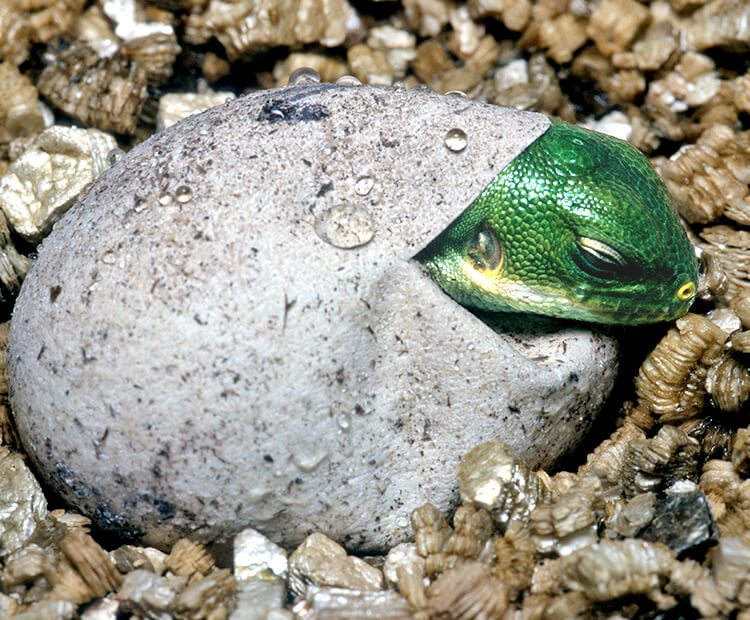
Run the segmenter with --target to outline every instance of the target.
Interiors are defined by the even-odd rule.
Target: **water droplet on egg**
[[[172,197],[168,192],[164,192],[159,195],[158,201],[160,205],[165,206],[169,205],[172,201]]]
[[[468,95],[464,92],[459,90],[452,90],[445,93],[446,96],[453,96],[460,97],[466,99],[468,99]]]
[[[101,260],[104,264],[111,265],[115,263],[117,256],[115,252],[111,250],[109,250],[102,255]]]
[[[345,411],[338,414],[336,418],[337,424],[339,428],[343,431],[348,431],[351,429],[352,415],[350,411]]]
[[[444,141],[447,148],[455,152],[459,152],[464,150],[468,143],[468,136],[464,130],[457,128],[453,128],[446,133]]]
[[[107,165],[112,166],[119,161],[123,157],[125,153],[122,149],[118,148],[114,148],[107,152],[106,157]]]
[[[340,76],[340,77],[336,79],[335,84],[339,85],[348,86],[352,86],[361,85],[362,83],[358,78],[352,75],[347,75]]]
[[[370,241],[374,234],[374,225],[368,212],[363,208],[348,204],[340,204],[325,210],[317,218],[314,225],[315,231],[322,240],[338,248],[349,249],[364,245]]]
[[[265,486],[259,485],[259,486],[248,488],[246,493],[244,497],[247,503],[252,504],[262,501],[273,495],[273,489]]]
[[[292,449],[292,461],[297,468],[304,472],[310,472],[317,468],[319,464],[329,456],[328,450],[320,445],[311,441],[302,441]]]
[[[355,190],[358,195],[362,196],[366,196],[371,190],[374,184],[374,179],[369,176],[363,176],[359,177],[355,183]]]
[[[190,187],[186,185],[181,185],[176,189],[175,193],[175,197],[176,201],[183,204],[189,202],[193,196],[192,191]]]
[[[288,82],[288,86],[297,86],[318,83],[321,81],[318,73],[312,67],[302,67],[295,70],[290,76]]]

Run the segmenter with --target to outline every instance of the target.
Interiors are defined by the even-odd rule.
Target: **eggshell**
[[[611,387],[616,369],[616,347],[610,337],[568,324],[542,328],[525,318],[521,325],[492,328],[443,293],[411,257],[448,225],[503,167],[549,126],[546,117],[424,91],[318,84],[255,93],[179,122],[135,148],[108,170],[45,239],[15,307],[9,343],[9,384],[19,432],[37,470],[67,501],[123,536],[163,548],[183,535],[210,542],[252,526],[284,546],[296,545],[311,531],[322,531],[351,549],[382,550],[410,536],[409,511],[428,501],[445,510],[457,501],[455,470],[462,455],[479,442],[499,437],[533,465],[549,465],[580,441]],[[448,140],[462,134],[466,145]]]

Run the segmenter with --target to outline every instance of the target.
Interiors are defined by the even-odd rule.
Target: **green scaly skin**
[[[462,304],[483,310],[525,312],[610,324],[636,324],[670,320],[685,314],[696,296],[698,261],[674,210],[668,191],[644,155],[626,142],[553,119],[550,129],[500,172],[496,178],[452,224],[415,257],[445,291]]]

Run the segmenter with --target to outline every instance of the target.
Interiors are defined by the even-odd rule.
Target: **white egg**
[[[45,240],[16,304],[10,333],[9,380],[17,427],[36,469],[64,498],[104,527],[163,548],[186,533],[201,541],[213,541],[252,526],[283,545],[292,546],[313,530],[322,531],[351,549],[382,550],[410,536],[409,511],[429,501],[444,511],[457,501],[456,465],[475,444],[500,437],[533,466],[548,465],[580,441],[610,389],[616,369],[615,341],[599,333],[571,327],[493,330],[442,292],[411,257],[453,220],[507,163],[549,126],[546,117],[417,90],[318,84],[255,93],[182,121],[135,148],[103,174],[82,202],[67,213]]]

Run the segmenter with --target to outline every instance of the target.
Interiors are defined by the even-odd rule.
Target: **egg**
[[[613,384],[617,366],[616,341],[605,333],[576,324],[508,317],[490,321],[460,306],[431,280],[412,256],[451,223],[500,171],[550,126],[546,117],[422,90],[314,84],[254,93],[183,120],[132,149],[101,176],[84,198],[55,225],[22,287],[10,328],[8,372],[10,396],[19,433],[36,470],[66,501],[121,537],[165,548],[184,535],[205,542],[223,539],[251,525],[285,547],[318,530],[354,550],[380,551],[410,536],[409,512],[428,501],[445,511],[457,502],[455,470],[463,455],[480,442],[499,438],[532,467],[551,465],[581,441]]]

